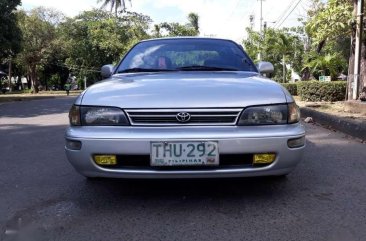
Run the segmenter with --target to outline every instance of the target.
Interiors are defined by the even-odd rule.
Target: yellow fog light
[[[96,164],[101,165],[106,165],[104,166],[111,165],[115,165],[117,164],[117,160],[116,155],[96,155],[95,154],[94,159],[96,163]]]
[[[254,154],[253,157],[253,164],[268,164],[272,163],[275,159],[276,158],[276,154],[270,154],[266,153],[268,154]]]

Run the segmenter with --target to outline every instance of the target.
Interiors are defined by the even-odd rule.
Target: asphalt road
[[[277,180],[265,178],[204,180],[105,180],[90,182],[75,172],[65,158],[63,134],[67,123],[67,111],[75,98],[62,98],[0,104],[0,240],[124,240],[128,241],[139,240],[337,240],[366,240],[366,145],[347,137],[343,134],[328,130],[316,125],[306,124],[307,134],[307,148],[303,160],[296,170],[285,179]]]

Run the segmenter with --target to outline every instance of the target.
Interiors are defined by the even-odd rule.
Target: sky
[[[240,43],[245,37],[245,28],[250,26],[249,16],[254,14],[255,29],[259,29],[260,15],[260,0],[131,0],[131,3],[126,0],[127,10],[138,12],[150,16],[155,24],[163,22],[172,22],[187,23],[187,16],[191,11],[196,13],[201,17],[199,21],[201,36],[207,36],[231,39]],[[263,21],[267,21],[269,26],[273,27],[281,23],[280,16],[286,17],[298,2],[297,6],[293,11],[281,25],[281,27],[289,27],[299,25],[297,19],[302,16],[305,16],[308,5],[308,0],[263,0],[262,5]],[[98,0],[22,0],[22,8],[28,10],[35,7],[40,6],[50,7],[58,10],[70,17],[76,16],[82,11],[100,7],[102,3],[97,3]]]

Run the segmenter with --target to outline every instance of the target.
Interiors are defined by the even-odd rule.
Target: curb
[[[333,115],[317,111],[307,107],[301,107],[301,118],[311,117],[316,122],[322,125],[328,126],[332,128],[347,134],[361,139],[366,141],[366,121],[335,116]]]

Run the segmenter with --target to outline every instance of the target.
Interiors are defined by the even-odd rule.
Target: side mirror
[[[272,63],[263,61],[260,61],[257,65],[258,71],[259,69],[260,74],[269,74],[274,72],[274,67]]]
[[[112,74],[114,70],[114,66],[110,64],[108,65],[104,65],[101,69],[101,74],[103,78],[109,78]]]

